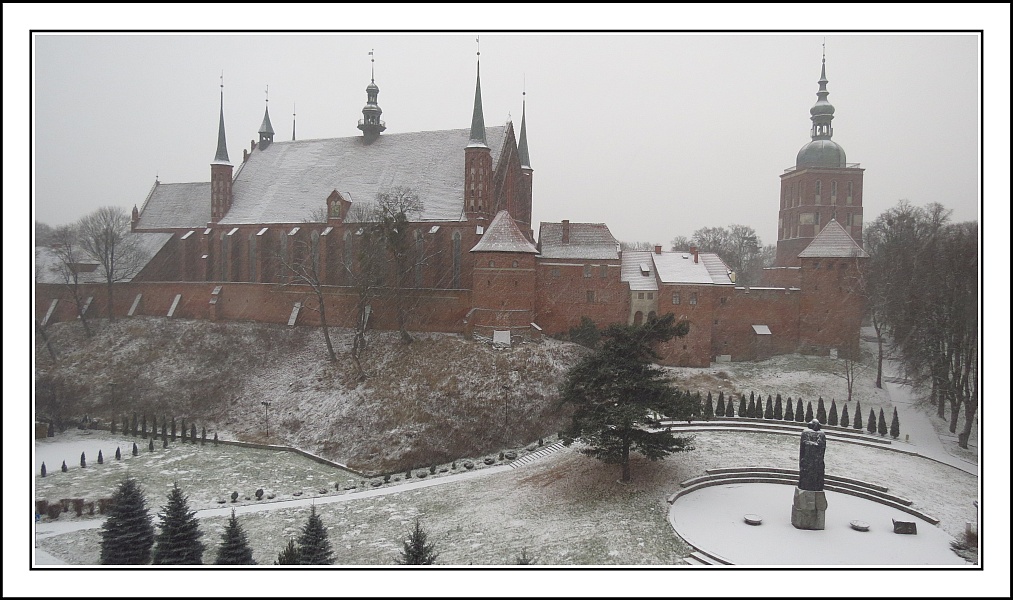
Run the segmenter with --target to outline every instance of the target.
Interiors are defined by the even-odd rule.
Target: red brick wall
[[[477,309],[469,321],[474,327],[526,327],[532,322],[535,293],[535,258],[531,253],[483,252],[471,252],[474,263],[471,280],[473,306]]]
[[[860,168],[840,169],[804,169],[782,175],[779,203],[779,221],[776,266],[797,266],[799,253],[806,248],[818,232],[835,214],[837,220],[860,246],[862,242],[861,224],[864,170]],[[816,225],[801,224],[799,217],[801,213],[817,213],[819,217],[819,229]],[[857,225],[848,226],[848,215],[858,215]],[[836,203],[832,204],[831,192],[834,181],[837,185]],[[820,203],[816,204],[816,181],[821,183]],[[852,185],[851,203],[848,204],[848,187],[849,181]]]
[[[797,348],[798,314],[801,292],[782,288],[737,288],[720,295],[714,317],[719,322],[714,325],[712,351],[714,355],[731,355],[732,361],[764,359],[776,354],[793,353]],[[752,325],[767,325],[772,333],[768,336],[756,335]],[[720,302],[720,297],[724,297],[725,303]]]
[[[824,258],[820,259],[802,259],[801,280],[803,292],[799,308],[799,350],[804,353],[827,354],[835,347],[842,356],[857,356],[861,324],[865,308],[865,302],[859,269],[866,259],[854,258]]]
[[[660,346],[657,350],[662,358],[662,364],[674,366],[704,367],[709,366],[712,358],[711,350],[715,309],[721,291],[712,286],[676,285],[662,285],[658,292],[658,312],[660,317],[670,312],[674,314],[678,322],[686,319],[689,323],[689,332],[686,336],[674,339]],[[679,293],[679,304],[673,304],[673,295]],[[696,294],[696,305],[691,303],[692,294]]]
[[[584,261],[557,259],[538,260],[536,271],[535,322],[549,335],[567,332],[570,328],[579,324],[582,316],[587,316],[601,327],[614,323],[625,323],[629,310],[629,297],[628,286],[621,281],[619,260],[592,260]],[[585,277],[585,267],[591,264],[591,277]],[[607,277],[601,278],[601,265],[605,265]],[[588,292],[592,292],[593,296],[589,302]]]

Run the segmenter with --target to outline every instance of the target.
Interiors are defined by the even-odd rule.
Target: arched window
[[[641,325],[643,322],[643,312],[641,311],[637,311],[634,316],[634,325]]]
[[[831,185],[831,205],[836,204],[837,198],[837,182],[832,180]]]
[[[455,231],[452,238],[453,242],[452,257],[453,261],[452,280],[452,287],[455,289],[461,289],[461,235],[459,231]]]
[[[815,204],[821,204],[821,180],[815,180]]]
[[[846,204],[849,205],[853,204],[853,181],[848,181],[847,191]]]

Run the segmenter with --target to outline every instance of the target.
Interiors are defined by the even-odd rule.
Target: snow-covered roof
[[[501,210],[494,218],[477,244],[472,248],[470,252],[515,252],[536,254],[538,249],[526,238],[517,226],[514,220],[506,210]]]
[[[621,270],[621,281],[628,283],[631,291],[657,291],[658,288],[651,253],[646,251],[626,251],[622,253]],[[644,275],[641,268],[641,264],[648,268],[648,273]]]
[[[863,250],[835,219],[831,219],[807,247],[797,256],[801,258],[819,258],[856,257],[867,258],[868,254]]]
[[[137,227],[141,229],[180,228],[205,227],[211,218],[211,182],[198,182],[196,183],[158,183],[153,187],[141,209]]]
[[[362,136],[341,138],[275,142],[263,149],[255,149],[235,176],[231,209],[219,222],[230,225],[302,222],[325,206],[326,197],[335,190],[354,204],[373,203],[376,194],[397,186],[407,186],[417,192],[423,204],[421,221],[458,221],[464,219],[464,150],[469,140],[469,129],[449,130],[382,135],[368,145]],[[494,169],[505,142],[506,126],[487,128]],[[210,203],[210,195],[203,201]]]
[[[136,260],[131,260],[131,270],[121,281],[129,281],[140,272],[174,235],[170,233],[144,233],[135,232],[128,234],[127,243],[136,245],[137,251]],[[62,284],[66,282],[61,274],[61,261],[52,248],[45,246],[35,246],[35,270],[37,283],[56,284]],[[83,250],[78,249],[76,253],[79,258],[78,264],[86,267],[79,270],[78,279],[79,283],[105,283],[104,277],[98,262],[87,256]],[[84,270],[91,266],[95,266],[94,270]]]
[[[715,253],[699,253],[699,261],[695,261],[691,252],[664,252],[662,253],[650,253],[661,282],[665,284],[695,284],[728,285],[733,284],[728,275],[729,270],[727,266]]]
[[[567,259],[617,260],[619,256],[617,241],[604,223],[568,223],[569,231],[568,243],[563,244],[563,235],[564,223],[554,223],[541,222],[539,231],[540,254],[542,258]]]

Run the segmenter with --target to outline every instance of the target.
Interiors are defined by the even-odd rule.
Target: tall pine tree
[[[101,528],[100,563],[106,565],[136,565],[147,564],[151,557],[151,550],[154,539],[154,531],[144,496],[136,480],[127,478],[121,482],[112,497],[112,503],[108,511],[106,519]]]
[[[233,509],[230,518],[222,535],[222,541],[217,551],[215,565],[252,565],[256,564],[253,558],[252,550],[249,545],[246,535],[235,514],[235,509]]]
[[[717,406],[715,414],[719,417],[725,416],[726,409],[725,405],[725,401],[723,391],[719,391]]]
[[[768,396],[763,416],[764,419],[774,419],[774,412],[773,407],[772,398],[769,394]]]
[[[789,396],[786,403],[786,411],[784,416],[784,420],[794,422],[794,415],[793,402]]]
[[[747,406],[745,397],[744,393],[740,395],[740,400],[738,408],[738,416],[741,417],[747,416]]]
[[[695,411],[693,404],[699,402],[699,395],[694,399],[674,388],[668,380],[664,371],[653,364],[660,358],[653,348],[658,343],[688,334],[688,323],[676,323],[670,312],[665,317],[648,319],[643,325],[612,325],[607,328],[597,349],[569,370],[561,388],[561,400],[575,406],[570,429],[564,433],[564,443],[568,445],[579,437],[585,445],[580,452],[609,463],[621,464],[623,482],[631,481],[630,451],[639,452],[651,460],[658,460],[674,452],[692,449],[691,438],[678,437],[665,430],[652,431],[647,426],[653,413],[661,413],[672,419],[685,419]]]
[[[299,553],[299,565],[329,565],[333,563],[332,547],[328,538],[327,530],[322,520],[316,512],[315,505],[311,507],[311,513],[298,538]]]
[[[159,515],[160,522],[158,526],[160,530],[156,537],[153,555],[153,565],[201,565],[204,545],[200,540],[202,535],[194,512],[189,510],[187,498],[175,483],[168,497],[168,501]]]
[[[434,544],[428,541],[428,532],[421,526],[418,518],[415,518],[414,528],[410,533],[408,539],[404,541],[401,556],[396,559],[396,563],[402,565],[433,565],[438,557]]]

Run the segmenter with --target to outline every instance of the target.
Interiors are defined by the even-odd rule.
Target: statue
[[[799,479],[798,488],[802,490],[815,491],[822,491],[824,487],[824,478],[825,468],[824,459],[826,444],[825,434],[821,430],[819,420],[813,419],[808,425],[808,430],[802,432],[800,443],[799,460]]]

